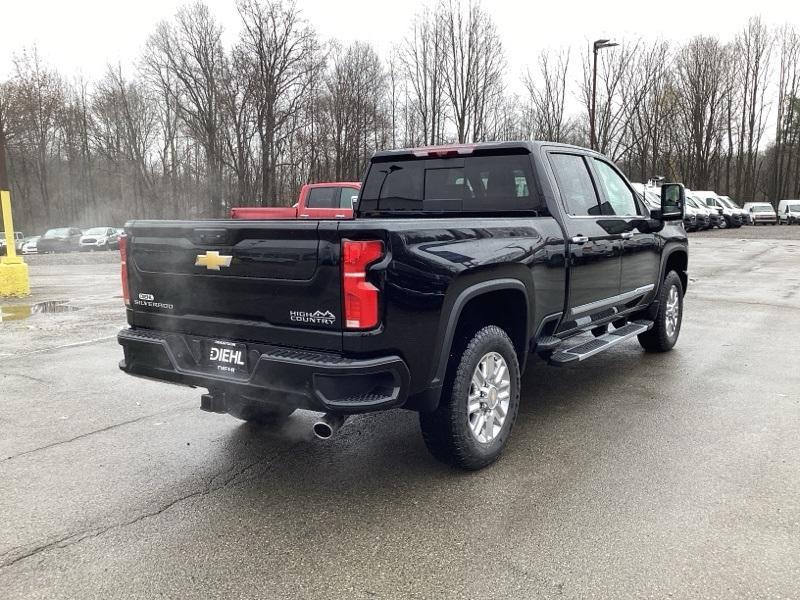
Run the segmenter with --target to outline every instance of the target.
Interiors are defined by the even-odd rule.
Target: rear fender
[[[502,278],[473,284],[458,293],[449,312],[443,324],[440,328],[440,338],[442,342],[439,346],[439,355],[435,356],[433,362],[436,366],[430,387],[440,387],[444,381],[456,331],[463,311],[468,302],[482,295],[501,290],[516,290],[523,294],[528,311],[530,314],[529,290],[523,282],[517,279],[509,278]],[[528,343],[529,317],[526,313],[523,317],[525,321],[524,326],[525,338],[522,348],[523,356],[520,362],[521,366],[525,364],[524,360],[527,355]]]

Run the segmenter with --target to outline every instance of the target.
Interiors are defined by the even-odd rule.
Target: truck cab
[[[302,185],[297,203],[290,207],[235,207],[231,209],[230,217],[234,219],[336,219],[352,219],[354,215],[354,208],[357,201],[360,186],[360,182],[327,182]]]
[[[778,217],[781,224],[800,224],[800,199],[796,199],[794,200],[780,200],[778,207]]]

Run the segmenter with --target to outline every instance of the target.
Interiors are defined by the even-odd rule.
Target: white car
[[[772,205],[766,202],[749,202],[744,204],[743,208],[748,213],[750,221],[753,225],[764,224],[769,224],[776,225],[778,221],[777,215]]]
[[[18,232],[14,232],[14,241],[16,251],[21,251],[21,247],[24,239],[24,233],[16,231]],[[6,255],[6,239],[4,233],[0,229],[0,255]]]
[[[33,236],[24,239],[20,249],[21,253],[26,255],[38,253],[37,243],[41,236]]]
[[[119,242],[119,235],[114,227],[95,227],[89,229],[80,237],[79,246],[81,251],[100,250],[109,250],[113,248],[118,248]]]
[[[800,224],[800,199],[793,200],[783,200],[779,201],[778,210],[778,216],[780,224]]]
[[[719,213],[705,206],[702,201],[694,196],[690,193],[686,193],[686,206],[688,210],[692,209],[696,215],[696,224],[695,226],[697,230],[711,229],[715,222],[715,216]]]

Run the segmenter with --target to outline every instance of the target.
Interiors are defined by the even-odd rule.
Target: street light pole
[[[592,91],[590,111],[590,146],[592,150],[597,150],[596,131],[595,119],[596,117],[596,91],[597,69],[597,61],[598,51],[603,48],[613,47],[619,45],[607,39],[601,39],[593,42],[593,64]]]

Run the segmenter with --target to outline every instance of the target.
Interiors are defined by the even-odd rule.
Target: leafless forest
[[[487,4],[435,0],[416,19],[389,56],[381,56],[369,44],[322,39],[297,5],[285,0],[236,0],[242,26],[232,47],[223,45],[221,28],[207,4],[189,4],[151,33],[139,62],[130,70],[111,64],[100,81],[86,81],[48,67],[33,48],[17,51],[12,78],[0,84],[0,135],[5,135],[18,229],[33,233],[49,226],[119,224],[130,218],[223,216],[232,205],[290,205],[304,181],[358,180],[371,153],[377,149],[449,142],[516,139],[543,139],[588,145],[588,109],[591,93],[591,48],[552,49],[531,57],[525,73],[510,72],[502,41]],[[679,45],[656,39],[624,39],[618,47],[601,51],[598,72],[597,130],[599,149],[617,161],[634,181],[660,174],[696,189],[714,189],[740,200],[800,197],[800,33],[789,26],[774,30],[752,17],[733,40],[701,35]]]

